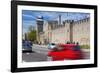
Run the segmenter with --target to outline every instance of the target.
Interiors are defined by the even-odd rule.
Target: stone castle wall
[[[56,23],[54,24],[50,24],[47,22],[45,23],[44,28],[44,32],[40,34],[40,42],[44,44],[45,43],[67,43],[65,42],[70,41],[70,36],[71,38],[70,34],[72,34],[72,38],[73,42],[79,42],[79,44],[85,45],[83,44],[89,45],[90,43],[90,19],[88,18],[85,19],[77,21],[75,21],[71,24],[70,25],[70,20],[68,21],[69,20],[65,21],[62,25],[54,25],[57,23],[55,22],[52,23]],[[73,25],[72,29],[73,29],[71,33],[70,26],[71,25]]]
[[[76,41],[83,45],[87,45],[88,44],[89,46],[90,42],[90,19],[85,19],[85,20],[77,22],[73,25],[73,41]]]

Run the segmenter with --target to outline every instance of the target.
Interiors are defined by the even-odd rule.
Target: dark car
[[[22,43],[22,52],[24,53],[28,52],[32,52],[32,42],[30,41],[23,40]]]

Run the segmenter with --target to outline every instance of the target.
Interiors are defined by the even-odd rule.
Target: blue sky
[[[84,19],[86,17],[90,17],[90,14],[88,13],[84,13],[76,12],[78,13],[74,12],[60,12],[46,11],[38,11],[26,10],[22,10],[22,15],[23,29],[23,33],[27,32],[28,31],[28,27],[31,25],[32,26],[36,26],[36,18],[42,16],[43,16],[43,20],[47,20],[45,21],[52,20],[58,20],[59,15],[61,15],[62,21],[67,20],[71,19],[69,20],[75,20],[76,21],[82,19]]]

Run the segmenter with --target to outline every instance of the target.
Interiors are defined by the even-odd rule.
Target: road
[[[23,61],[28,62],[37,62],[40,61],[38,62],[43,61],[47,61],[47,55],[39,53],[23,53],[22,57]]]
[[[49,50],[48,51],[47,46],[43,46],[42,44],[42,46],[36,45],[34,45],[32,49],[32,51],[35,51],[32,53],[23,53],[22,56],[22,60],[26,62],[36,62],[40,61],[38,62],[43,61],[47,61],[48,56],[47,55],[47,54]],[[85,59],[89,59],[90,55],[90,53],[85,51],[84,50],[85,58]]]
[[[32,53],[23,53],[22,56],[22,60],[26,62],[36,62],[40,61],[38,62],[43,61],[47,61],[48,56],[47,55],[47,54],[49,50],[48,51],[47,46],[41,45],[42,46],[34,44],[33,43],[32,51],[35,51]]]

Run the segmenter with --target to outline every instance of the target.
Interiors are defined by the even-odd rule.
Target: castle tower
[[[65,28],[66,32],[65,30],[66,38],[66,42],[69,42],[67,41],[72,42],[73,42],[73,27],[74,21],[72,20],[65,20],[64,25],[65,23]]]
[[[37,42],[40,43],[40,34],[39,36],[40,32],[43,32],[43,23],[44,25],[43,17],[37,17],[36,23],[37,25],[36,24],[36,29],[37,33],[36,31],[37,37]]]
[[[73,42],[73,27],[74,21],[72,19],[70,22],[70,42]]]
[[[59,25],[61,25],[61,15],[59,15]]]

